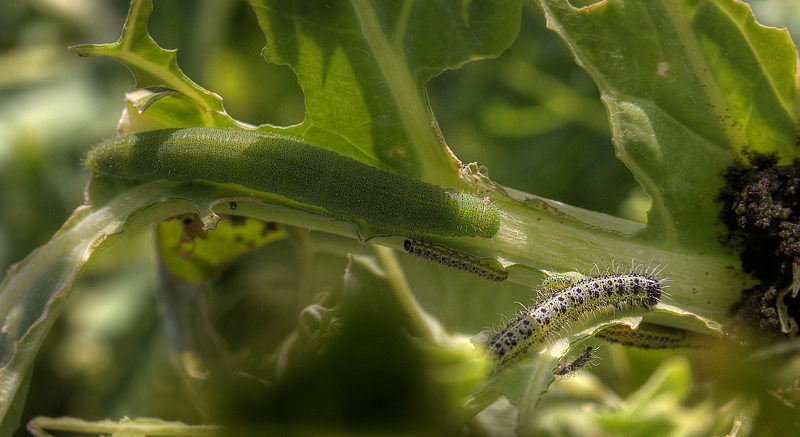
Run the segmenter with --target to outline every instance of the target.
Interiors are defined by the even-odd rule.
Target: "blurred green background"
[[[0,270],[4,271],[47,240],[83,201],[83,190],[90,175],[81,165],[83,154],[100,139],[113,136],[124,102],[124,93],[133,90],[133,78],[122,65],[105,58],[82,59],[67,50],[69,45],[117,41],[127,12],[128,2],[96,0],[13,0],[0,2],[0,254]],[[463,162],[475,162],[488,167],[490,177],[502,185],[585,208],[642,221],[647,201],[624,165],[615,157],[604,107],[592,79],[576,65],[560,38],[545,28],[543,16],[534,2],[525,2],[520,38],[498,59],[475,62],[435,78],[429,85],[430,102],[450,147]],[[123,415],[157,415],[175,408],[175,419],[190,420],[188,407],[171,405],[168,396],[153,396],[174,389],[176,379],[165,353],[155,296],[156,272],[151,234],[142,233],[109,250],[90,264],[67,309],[48,338],[37,361],[24,421],[32,415],[70,415],[92,420]],[[179,48],[178,64],[198,84],[222,96],[227,110],[234,118],[253,124],[291,125],[303,120],[303,95],[289,67],[267,64],[259,54],[265,42],[249,4],[241,0],[156,0],[149,32],[162,48]],[[762,24],[788,28],[797,42],[800,32],[800,7],[795,0],[749,1]]]

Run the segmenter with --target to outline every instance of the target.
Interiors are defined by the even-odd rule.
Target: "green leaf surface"
[[[763,27],[756,23],[748,6],[743,3],[727,0],[705,1],[659,1],[647,2],[608,0],[583,8],[575,8],[566,0],[540,0],[550,28],[559,33],[580,63],[597,82],[608,110],[618,154],[653,200],[647,233],[649,237],[693,249],[700,245],[716,246],[722,229],[717,222],[719,207],[714,201],[723,170],[747,150],[778,153],[785,164],[798,156],[794,108],[796,51],[786,31]]]
[[[147,30],[147,21],[153,10],[153,2],[149,1],[133,1],[120,39],[116,43],[79,45],[69,48],[83,57],[108,56],[125,65],[133,73],[138,88],[164,87],[178,92],[186,99],[192,102],[197,116],[203,120],[203,125],[215,127],[227,127],[236,125],[223,108],[222,100],[217,94],[207,91],[195,83],[184,74],[177,65],[176,50],[167,50],[160,47],[150,36]],[[164,96],[160,93],[150,96],[149,103]],[[181,126],[192,126],[195,124],[185,124]]]
[[[304,122],[289,131],[314,144],[319,144],[360,161],[448,186],[459,185],[454,162],[448,152],[427,102],[424,85],[430,77],[471,60],[499,54],[516,38],[520,19],[520,2],[515,0],[488,2],[408,2],[355,0],[334,3],[322,9],[313,1],[292,2],[253,0],[252,5],[267,39],[264,55],[270,62],[290,65],[295,72],[306,97],[306,116]]]

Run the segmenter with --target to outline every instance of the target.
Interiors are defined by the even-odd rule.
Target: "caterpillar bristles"
[[[649,273],[613,273],[591,277],[585,277],[577,273],[566,275],[558,275],[545,272],[549,276],[542,284],[538,298],[534,304],[510,319],[503,330],[497,331],[487,344],[494,361],[493,372],[544,346],[558,336],[568,335],[575,330],[574,325],[584,325],[591,322],[593,317],[605,317],[611,313],[615,317],[649,310],[660,301],[663,293],[660,280]],[[651,270],[649,264],[647,268],[639,267],[638,272]]]

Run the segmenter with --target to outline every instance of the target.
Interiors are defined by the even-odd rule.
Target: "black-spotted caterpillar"
[[[404,240],[404,248],[409,254],[421,257],[447,266],[478,275],[482,278],[492,281],[499,282],[504,281],[509,276],[507,271],[491,265],[483,261],[463,253],[442,247],[418,241]]]
[[[558,376],[564,376],[577,371],[581,369],[592,362],[592,360],[596,358],[596,353],[597,347],[587,346],[583,353],[572,361],[560,364],[558,366],[554,371],[554,374]]]
[[[692,349],[713,347],[719,345],[720,339],[714,336],[676,328],[647,323],[641,323],[635,330],[626,325],[616,325],[608,327],[596,333],[595,336],[609,342],[631,347],[646,349],[670,349],[685,348]]]
[[[662,288],[659,280],[651,274],[629,273],[621,273],[575,279],[565,276],[556,276],[548,279],[541,287],[542,296],[534,306],[527,308],[510,320],[506,327],[494,335],[488,343],[488,347],[494,359],[494,370],[523,357],[532,349],[543,345],[554,338],[563,330],[594,312],[618,311],[624,313],[649,309],[658,303],[662,295]]]

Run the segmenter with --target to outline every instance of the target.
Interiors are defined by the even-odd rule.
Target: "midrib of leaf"
[[[408,24],[408,22],[414,1],[415,0],[405,0],[403,4],[403,8],[398,18],[398,22],[395,33],[393,37],[392,44],[395,48],[400,48],[401,52],[404,44],[404,38]]]
[[[382,74],[386,78],[390,92],[398,107],[402,125],[414,144],[439,144],[433,132],[433,121],[427,110],[427,106],[420,98],[421,87],[417,86],[409,70],[404,53],[403,38],[409,13],[413,2],[406,0],[392,44],[387,39],[369,0],[350,0],[359,21],[365,40]],[[454,164],[445,158],[449,155],[441,153],[440,147],[419,147],[415,150],[420,154],[422,166],[426,169],[421,174],[434,176],[445,172],[431,171],[437,168],[455,168]]]

